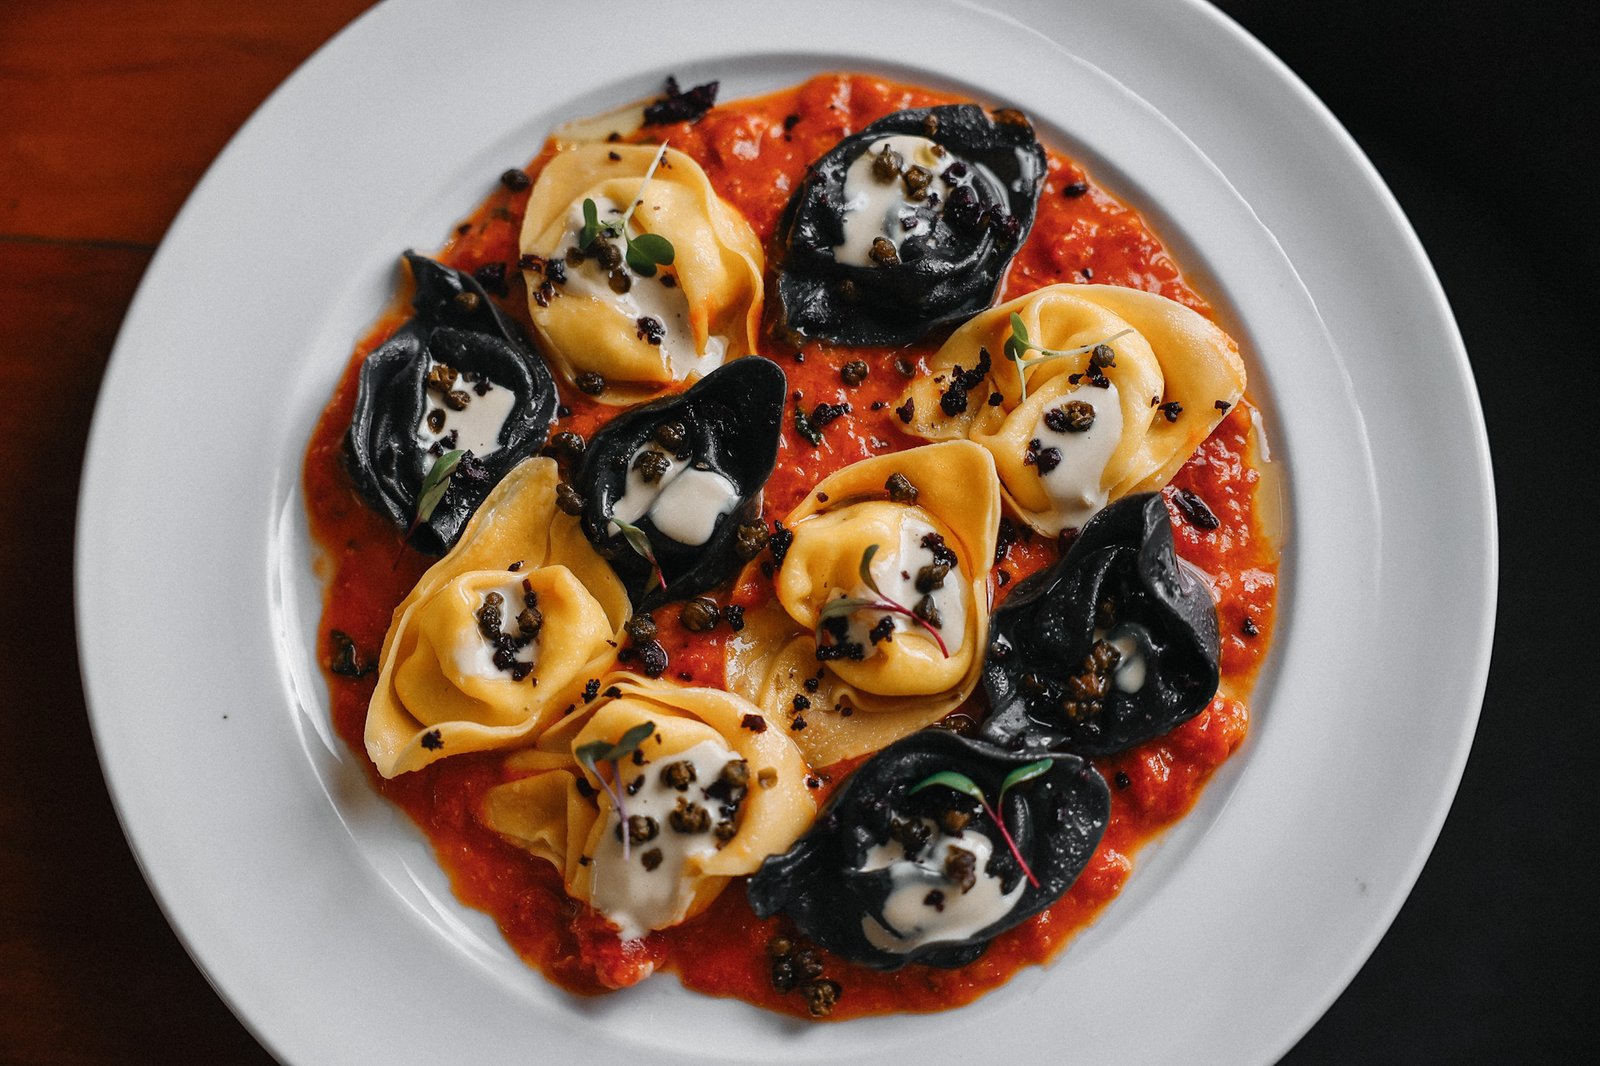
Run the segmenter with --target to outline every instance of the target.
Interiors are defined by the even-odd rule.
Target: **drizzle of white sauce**
[[[903,846],[893,840],[871,848],[861,870],[888,869],[892,886],[883,907],[883,922],[868,914],[862,917],[864,937],[880,950],[903,955],[928,944],[965,940],[1008,915],[1023,895],[1027,879],[1019,877],[1011,892],[1004,892],[1000,879],[985,872],[995,846],[987,836],[976,831],[946,835],[927,819],[923,820],[935,832],[918,860],[905,859]],[[944,876],[945,862],[954,847],[974,853],[976,882],[966,893]]]
[[[935,562],[934,551],[922,544],[923,536],[938,532],[928,523],[909,516],[901,524],[898,544],[880,547],[870,566],[872,577],[886,597],[909,609],[914,608],[924,595],[915,585],[921,568]],[[939,634],[949,652],[955,654],[965,640],[967,596],[966,581],[958,565],[951,567],[942,586],[929,592],[940,617]],[[898,613],[862,610],[851,614],[848,641],[860,643],[868,655],[876,654],[877,648],[870,639],[870,630],[887,617],[893,624],[892,639],[900,639],[903,632],[932,642],[932,638],[918,620]],[[849,595],[863,599],[877,599],[876,593],[864,586],[857,586]]]
[[[508,388],[497,386],[486,379],[474,384],[458,377],[452,389],[467,394],[469,401],[462,411],[451,410],[437,392],[426,388],[424,409],[415,434],[424,451],[454,431],[457,435],[454,448],[470,451],[480,459],[500,450],[500,434],[515,405],[515,393]],[[445,419],[437,433],[429,426],[429,417],[435,411],[442,411]],[[429,373],[439,364],[430,358],[426,369]],[[481,395],[477,390],[478,385],[488,386]]]
[[[630,456],[624,492],[614,505],[608,529],[613,536],[619,531],[618,520],[633,525],[647,515],[662,534],[679,543],[692,546],[705,544],[713,534],[717,520],[734,509],[739,501],[739,489],[727,478],[714,470],[701,470],[664,452],[670,465],[657,482],[647,483],[634,464],[639,455],[654,448],[647,443]]]
[[[722,364],[726,356],[727,339],[719,335],[708,335],[704,352],[697,351],[687,300],[680,284],[667,285],[661,280],[669,274],[660,270],[649,279],[634,273],[624,260],[619,268],[632,278],[628,292],[619,294],[611,288],[607,272],[592,255],[576,267],[565,264],[566,280],[559,291],[572,296],[590,297],[610,306],[632,323],[646,316],[660,322],[664,330],[660,347],[667,359],[674,380],[682,380],[691,374],[704,375]],[[552,259],[563,259],[568,251],[578,245],[584,222],[581,201],[569,207],[565,230]],[[615,220],[624,210],[607,197],[595,198],[600,221]],[[640,232],[629,219],[628,236],[637,237]],[[623,250],[622,241],[615,242]]]
[[[1047,474],[1040,475],[1043,486],[1053,505],[1053,512],[1043,520],[1055,532],[1081,526],[1107,503],[1107,490],[1101,486],[1105,468],[1121,439],[1123,428],[1122,412],[1117,386],[1112,382],[1104,389],[1086,384],[1076,388],[1045,409],[1033,429],[1033,437],[1040,441],[1041,449],[1056,448],[1062,457],[1060,463]],[[1087,402],[1094,410],[1094,421],[1088,430],[1080,432],[1056,432],[1045,423],[1044,413],[1072,401]]]
[[[510,679],[512,675],[494,664],[495,645],[475,626],[459,630],[452,654],[453,664],[459,676],[496,680]],[[525,600],[520,576],[507,572],[507,583],[489,589],[461,588],[459,594],[470,599],[469,609],[475,620],[485,603],[489,592],[497,592],[501,597],[501,633],[520,638],[516,617],[524,610]],[[516,651],[513,657],[515,661],[532,665],[537,662],[538,640],[534,639]]]
[[[1149,642],[1148,634],[1143,628],[1132,623],[1117,626],[1106,638],[1096,631],[1095,640],[1105,639],[1119,651],[1121,658],[1114,674],[1114,682],[1119,690],[1126,693],[1135,693],[1142,689],[1146,679],[1148,667],[1144,651]]]
[[[877,140],[849,166],[842,186],[844,241],[833,248],[835,260],[840,263],[861,266],[874,266],[869,254],[875,238],[885,237],[894,243],[897,251],[904,240],[926,234],[931,228],[926,218],[918,216],[914,227],[906,230],[901,220],[914,214],[925,204],[907,199],[904,182],[899,177],[885,183],[874,174],[874,164],[886,146],[899,153],[907,166],[917,165],[926,168],[937,177],[955,160],[948,154],[935,154],[936,143],[920,136],[896,135]],[[947,190],[943,183],[928,186],[943,199]]]
[[[602,792],[604,828],[591,865],[591,903],[620,928],[622,940],[637,939],[652,930],[665,928],[680,920],[692,900],[694,885],[683,873],[688,859],[709,857],[718,849],[714,832],[680,833],[670,825],[669,816],[682,798],[708,809],[714,824],[721,801],[707,797],[704,790],[715,782],[725,766],[740,757],[717,742],[706,740],[662,760],[635,766],[631,760],[623,760],[619,768],[622,787],[642,777],[643,783],[636,793],[625,796],[626,814],[653,818],[659,828],[653,840],[630,845],[626,861],[618,834],[619,814]],[[661,766],[683,760],[693,764],[696,780],[681,792],[662,781]],[[661,858],[652,870],[645,867],[644,855],[658,848]]]

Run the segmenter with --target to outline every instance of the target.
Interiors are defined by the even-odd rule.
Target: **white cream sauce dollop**
[[[1019,877],[1011,892],[1003,891],[1001,880],[984,873],[995,847],[987,836],[974,830],[948,836],[937,829],[917,861],[906,859],[902,845],[892,840],[870,849],[862,871],[888,869],[892,886],[883,908],[883,922],[867,914],[861,921],[864,935],[877,949],[904,955],[924,945],[965,940],[1005,917],[1014,908],[1024,892],[1027,879]],[[975,855],[975,883],[966,893],[946,878],[943,869],[951,851],[957,847]]]
[[[688,859],[710,857],[717,849],[717,839],[709,827],[705,832],[683,833],[673,828],[668,819],[682,798],[708,809],[714,825],[722,801],[705,796],[705,789],[715,783],[726,765],[740,758],[733,751],[709,739],[662,760],[637,766],[627,758],[619,764],[619,785],[624,789],[627,815],[652,818],[659,828],[655,837],[647,842],[630,844],[626,860],[618,831],[619,813],[605,800],[605,826],[591,863],[591,903],[619,928],[623,940],[636,939],[653,930],[665,928],[681,920],[693,900],[694,880],[683,875]],[[660,770],[664,765],[685,760],[693,766],[695,780],[682,792],[666,783]],[[647,868],[645,856],[654,849],[659,851],[659,861]],[[627,785],[642,777],[642,784],[632,795],[626,794]]]
[[[455,668],[460,676],[496,680],[511,679],[511,673],[496,666],[494,659],[497,647],[477,626],[458,631],[451,653]],[[490,589],[470,589],[462,586],[457,593],[469,599],[469,612],[476,619],[486,603],[489,592],[498,593],[501,598],[499,609],[501,617],[500,633],[521,639],[516,617],[525,609],[525,593],[518,575],[508,572],[506,583]],[[514,653],[514,661],[531,665],[537,662],[538,642],[535,638]]]
[[[926,234],[931,227],[927,219],[916,214],[925,202],[908,199],[902,178],[883,181],[874,172],[875,164],[886,147],[903,157],[905,167],[921,166],[938,178],[953,160],[949,153],[939,154],[934,141],[914,135],[896,135],[877,140],[847,168],[843,185],[843,219],[844,241],[833,249],[836,262],[859,266],[874,266],[869,254],[875,239],[883,237],[894,243],[897,251],[905,239]],[[928,187],[943,199],[947,190],[942,182]],[[909,229],[901,220],[914,217],[916,221]]]
[[[921,544],[924,537],[938,532],[925,521],[908,517],[901,523],[898,544],[882,546],[868,568],[883,595],[900,605],[912,610],[925,594],[917,590],[917,577],[922,568],[935,562],[934,550]],[[929,592],[940,619],[937,632],[952,655],[962,646],[966,635],[967,611],[966,580],[958,566],[952,566],[940,587]],[[869,632],[888,617],[893,624],[892,639],[899,639],[902,632],[931,642],[931,636],[916,619],[897,613],[863,609],[850,615],[850,628],[847,641],[860,643],[868,656],[877,653]],[[858,586],[849,593],[852,597],[870,600],[878,597],[869,587]]]
[[[614,536],[619,530],[618,521],[635,524],[647,515],[662,534],[679,543],[692,546],[705,544],[712,537],[717,520],[737,507],[740,498],[738,490],[731,480],[716,471],[695,469],[691,461],[681,461],[663,451],[669,465],[658,481],[648,483],[634,465],[639,455],[651,450],[662,451],[647,443],[630,455],[624,493],[614,504],[608,530]]]
[[[674,380],[683,380],[691,374],[704,375],[722,364],[729,344],[724,336],[708,335],[704,352],[697,351],[687,298],[675,276],[661,270],[649,278],[634,273],[624,260],[618,269],[626,273],[632,282],[627,292],[619,294],[612,289],[607,271],[592,254],[576,266],[565,262],[566,253],[577,246],[584,224],[581,200],[569,207],[564,234],[552,259],[563,261],[566,279],[561,289],[566,295],[592,298],[610,307],[633,323],[644,317],[655,319],[664,328],[660,347],[667,360]],[[624,209],[607,197],[594,200],[601,223],[617,219]],[[627,235],[637,237],[640,232],[629,220]],[[613,242],[621,252],[626,248],[620,239]],[[671,287],[662,280],[670,275],[674,278]]]
[[[424,410],[415,431],[420,446],[426,450],[453,432],[457,433],[453,448],[471,451],[477,458],[483,458],[501,449],[500,434],[515,405],[515,394],[511,389],[497,386],[485,379],[475,383],[458,376],[452,389],[468,396],[467,406],[458,411],[450,409],[440,394],[432,389],[425,389]],[[435,411],[442,412],[443,422],[436,432],[430,425],[430,418]],[[425,372],[431,372],[440,364],[430,358]],[[478,387],[485,387],[481,395]]]
[[[1045,408],[1033,429],[1032,437],[1040,441],[1041,449],[1056,448],[1061,457],[1059,464],[1039,477],[1054,510],[1040,523],[1050,526],[1049,532],[1056,533],[1069,528],[1080,528],[1096,513],[1106,505],[1108,492],[1102,485],[1105,468],[1120,442],[1123,430],[1123,420],[1119,394],[1115,383],[1103,388],[1088,385],[1080,386]],[[1094,409],[1094,422],[1085,432],[1057,431],[1048,426],[1044,416],[1052,409],[1073,401],[1084,402]]]

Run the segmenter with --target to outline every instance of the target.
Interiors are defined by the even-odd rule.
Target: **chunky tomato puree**
[[[1027,965],[1048,961],[1119,892],[1140,845],[1187,812],[1212,772],[1240,746],[1249,727],[1248,692],[1271,632],[1278,563],[1257,499],[1260,464],[1247,402],[1234,408],[1166,489],[1179,553],[1209,578],[1220,601],[1222,690],[1206,711],[1162,737],[1096,764],[1112,788],[1111,823],[1088,868],[1058,904],[1000,937],[978,961],[956,971],[913,965],[886,975],[827,956],[827,974],[843,987],[833,1018],[945,1008],[972,1000]],[[486,789],[507,779],[500,754],[454,756],[386,782],[367,764],[373,787],[403,808],[429,837],[461,900],[492,914],[517,952],[563,988],[588,995],[625,983],[644,966],[671,969],[688,987],[803,1016],[803,1000],[773,990],[766,944],[787,922],[755,918],[737,881],[702,916],[626,946],[584,905],[568,899],[557,870],[482,828],[474,814]],[[327,591],[319,638],[339,735],[364,758],[363,723],[390,614],[432,561],[403,546],[400,532],[360,501],[342,462],[343,439],[353,408],[359,364],[407,317],[404,292],[356,350],[313,435],[303,471],[309,518]],[[716,108],[697,122],[649,129],[697,160],[724,198],[743,211],[761,240],[771,242],[781,212],[809,162],[867,123],[898,109],[949,102],[940,95],[863,76],[824,75],[788,91]],[[867,352],[810,344],[797,354],[772,345],[793,394],[775,471],[765,490],[766,518],[782,518],[821,477],[865,457],[923,443],[903,433],[891,403],[938,342]],[[1005,298],[1058,282],[1123,285],[1149,289],[1210,314],[1150,228],[1072,160],[1052,151],[1036,224],[1009,270]],[[437,258],[464,271],[499,262],[513,283],[502,308],[528,326],[525,294],[517,271],[520,221],[528,193],[500,187],[458,227]],[[682,629],[674,605],[656,613],[670,662],[666,676],[688,684],[721,686],[725,627],[704,635]],[[1056,560],[1063,545],[1022,532],[1006,549],[992,574],[997,603],[1022,578]],[[821,448],[800,440],[791,421],[793,399],[851,404],[851,411],[829,427]],[[587,435],[616,412],[563,385],[560,429]],[[1177,495],[1184,491],[1203,499],[1221,523],[1207,530],[1187,517]],[[732,598],[753,604],[771,596],[771,581],[754,571]],[[820,767],[807,783],[823,798],[853,766]],[[845,389],[838,371],[851,359],[866,359],[871,374],[859,387]],[[535,177],[548,152],[527,168]],[[957,712],[980,716],[982,704]]]

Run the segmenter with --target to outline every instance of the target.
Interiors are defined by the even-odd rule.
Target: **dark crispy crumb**
[[[378,668],[359,652],[352,638],[338,630],[331,630],[328,638],[333,648],[329,663],[329,670],[338,675],[358,678],[373,672]]]
[[[1190,490],[1181,488],[1174,491],[1173,499],[1180,513],[1189,524],[1201,530],[1210,531],[1220,527],[1220,520],[1201,497]]]
[[[642,669],[647,677],[658,678],[665,672],[668,664],[668,658],[665,648],[658,642],[652,640],[644,644],[638,649]]]
[[[802,986],[800,991],[806,1002],[809,1015],[814,1018],[822,1018],[831,1014],[837,1003],[842,991],[841,986],[835,981],[823,977]]]
[[[781,520],[774,520],[774,529],[769,540],[768,549],[776,563],[781,564],[784,559],[793,539],[793,533],[783,527]]]
[[[719,81],[712,81],[681,92],[675,77],[669,76],[666,81],[664,97],[646,107],[644,111],[644,124],[650,126],[697,120],[714,105],[719,87]]]
[[[687,790],[689,786],[696,781],[697,776],[694,764],[688,760],[675,760],[662,766],[659,772],[659,776],[663,785],[681,792]]]
[[[948,851],[943,871],[946,878],[964,894],[971,890],[976,884],[976,855],[967,849],[951,846]]]
[[[893,472],[884,485],[891,502],[906,504],[915,504],[919,494],[918,489],[901,472]]]

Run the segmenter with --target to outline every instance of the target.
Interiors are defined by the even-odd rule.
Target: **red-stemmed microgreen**
[[[907,607],[882,592],[871,573],[870,564],[881,546],[873,542],[864,551],[858,568],[862,583],[874,593],[875,598],[853,597],[846,596],[830,600],[819,612],[818,626],[820,630],[823,622],[836,617],[847,617],[861,610],[874,610],[908,617],[925,629],[937,645],[945,658],[950,658],[950,652],[941,635],[939,629]]]
[[[976,800],[999,831],[1032,887],[1038,888],[1040,884],[1010,833],[1000,812],[1006,793],[1012,788],[1040,776],[1049,771],[1053,763],[1048,757],[1014,769],[1004,778],[995,804],[991,806],[982,788],[968,776],[957,771],[940,771],[925,778],[912,787],[907,794],[912,795],[929,787],[942,786],[964,794]]]
[[[628,860],[630,852],[630,836],[624,798],[625,792],[620,780],[619,761],[634,754],[643,742],[653,735],[656,729],[654,722],[647,721],[628,729],[614,745],[600,740],[578,746],[574,753],[579,763],[590,771],[611,798],[618,812],[624,862]],[[602,762],[610,764],[611,776],[609,782],[598,766]]]
[[[586,198],[582,204],[584,224],[579,233],[577,245],[580,251],[587,252],[601,235],[614,240],[620,238],[624,243],[626,264],[636,274],[643,277],[654,277],[658,266],[670,266],[675,260],[675,250],[669,239],[659,234],[646,232],[633,237],[628,234],[628,224],[634,211],[642,201],[644,191],[665,156],[667,145],[663,143],[642,179],[634,199],[619,217],[602,223],[598,216],[598,208],[594,199]]]
[[[613,516],[611,520],[619,529],[625,541],[632,550],[647,561],[653,570],[651,576],[663,590],[667,587],[659,562],[654,553],[647,534],[639,527]]]
[[[1010,316],[1011,334],[1004,343],[1004,355],[1018,366],[1020,397],[1019,402],[1025,402],[1027,397],[1026,374],[1032,367],[1054,359],[1081,356],[1092,352],[1101,345],[1107,345],[1132,332],[1131,328],[1122,330],[1104,339],[1070,349],[1062,350],[1049,349],[1032,341],[1020,313],[1012,312]],[[1026,353],[1030,350],[1040,352],[1038,356],[1028,357]]]

